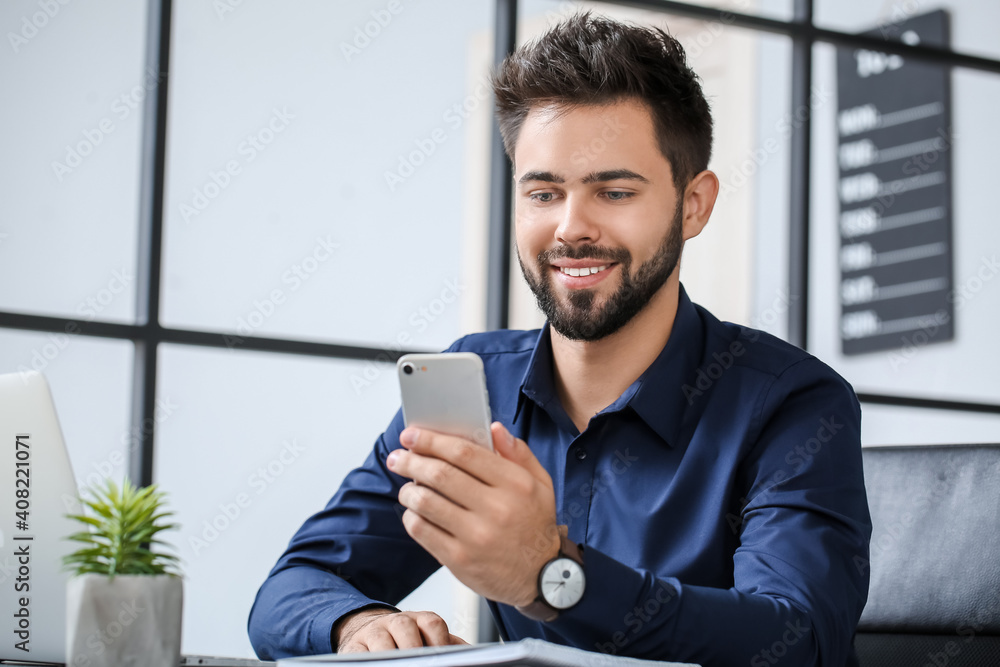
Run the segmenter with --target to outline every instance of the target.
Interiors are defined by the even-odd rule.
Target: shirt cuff
[[[655,578],[651,573],[629,567],[592,548],[585,547],[583,556],[586,585],[583,597],[578,604],[560,614],[558,618],[546,625],[562,636],[572,640],[576,645],[613,653],[639,635],[651,629],[650,624],[662,627],[670,622],[679,603],[681,583],[673,578]]]

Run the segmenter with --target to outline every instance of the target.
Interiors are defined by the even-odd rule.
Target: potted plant
[[[177,525],[163,522],[172,512],[163,511],[163,494],[154,485],[139,489],[126,480],[120,488],[109,479],[104,487],[91,489],[92,499],[80,499],[91,512],[66,515],[86,526],[85,530],[70,535],[67,539],[82,543],[83,547],[63,558],[63,564],[74,574],[67,586],[67,667],[139,666],[174,667],[179,665],[183,592],[182,580],[176,569],[177,557],[158,550],[158,534]]]

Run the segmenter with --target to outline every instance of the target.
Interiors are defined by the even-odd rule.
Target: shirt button
[[[576,459],[581,461],[585,459],[587,455],[587,453],[585,449],[581,447],[576,449],[575,455]]]

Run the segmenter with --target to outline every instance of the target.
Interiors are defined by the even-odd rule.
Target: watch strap
[[[568,558],[575,561],[583,568],[583,549],[568,538],[568,526],[559,525],[560,549],[558,555],[541,567],[538,577],[538,595],[532,603],[526,606],[515,607],[521,614],[533,620],[544,622],[551,622],[559,616],[560,610],[553,607],[546,602],[541,592],[541,578],[549,564],[561,558]]]

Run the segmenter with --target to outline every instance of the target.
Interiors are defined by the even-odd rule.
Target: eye
[[[535,202],[540,203],[549,203],[555,200],[556,196],[556,193],[550,192],[537,192],[529,194],[529,199]]]
[[[608,191],[603,194],[611,201],[623,201],[630,198],[634,196],[635,193],[630,192],[618,191]]]

